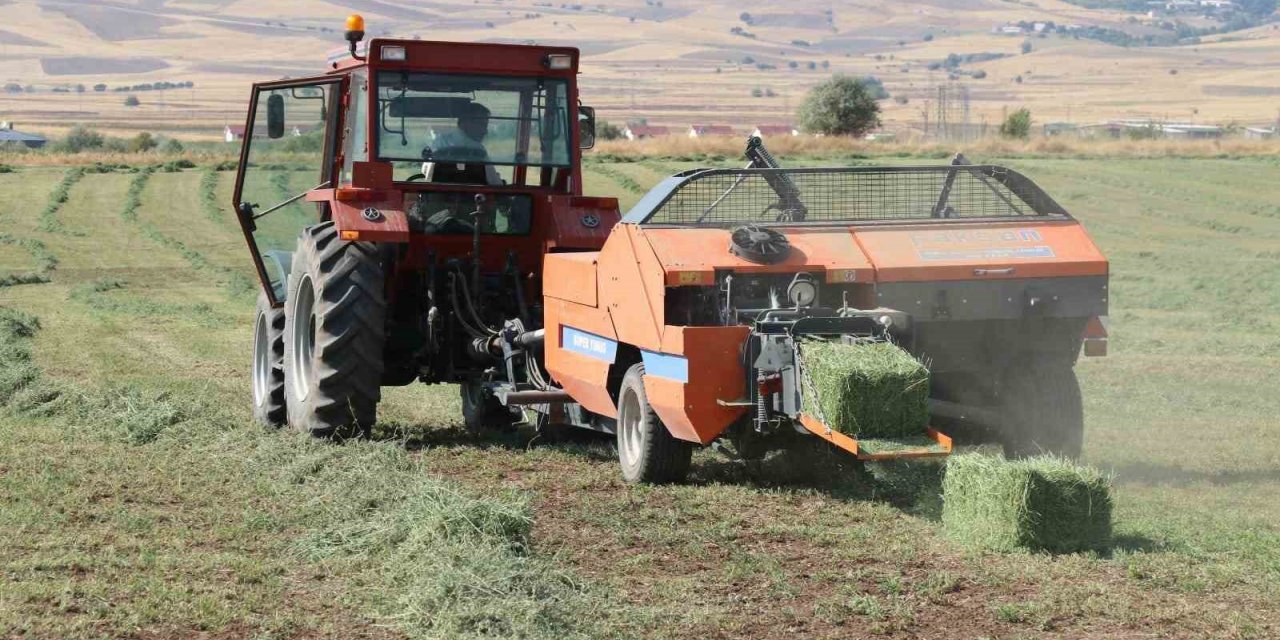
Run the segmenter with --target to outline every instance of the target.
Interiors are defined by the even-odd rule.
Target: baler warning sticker
[[[1010,259],[1051,259],[1057,257],[1052,247],[1043,244],[1043,235],[1036,229],[1003,229],[999,230],[943,230],[914,233],[910,237],[919,259],[926,261],[995,260]]]
[[[613,340],[589,333],[567,326],[562,326],[562,336],[561,345],[564,350],[607,362],[612,364],[616,359],[617,342]]]

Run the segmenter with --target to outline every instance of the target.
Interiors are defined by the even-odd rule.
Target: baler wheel
[[[258,296],[254,327],[253,357],[251,377],[252,383],[253,413],[255,420],[266,426],[279,427],[287,422],[287,410],[285,398],[284,357],[284,335],[285,313],[283,308],[273,308],[264,292]]]
[[[347,437],[369,429],[375,421],[383,371],[384,323],[386,308],[383,271],[377,244],[341,241],[332,222],[324,222],[301,232],[289,275],[284,338],[285,385],[289,424],[316,437]]]
[[[483,385],[463,382],[460,386],[460,391],[464,424],[469,433],[480,434],[487,430],[506,430],[511,428],[517,420],[511,409],[505,406],[495,397],[486,391]]]
[[[653,483],[681,482],[688,474],[693,448],[691,443],[674,438],[648,402],[643,382],[644,364],[635,364],[627,371],[621,385],[618,402],[617,447],[624,480],[633,483]]]
[[[1081,392],[1075,371],[1068,363],[1055,364],[1034,364],[1008,369],[1000,389],[1000,431],[1006,458],[1021,458],[1047,453],[1072,458],[1080,457],[1083,441],[1083,412]]]

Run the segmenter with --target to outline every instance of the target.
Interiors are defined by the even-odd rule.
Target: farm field
[[[1112,262],[1111,356],[1078,365],[1086,401],[1086,461],[1116,473],[1116,546],[1105,555],[972,554],[950,544],[941,536],[935,464],[873,466],[863,475],[820,447],[749,465],[700,451],[686,486],[624,486],[609,441],[554,445],[534,441],[530,430],[478,438],[462,430],[455,386],[388,389],[372,442],[322,443],[252,425],[249,413],[250,332],[256,284],[229,203],[234,174],[204,166],[180,171],[21,166],[0,175],[0,527],[0,635],[7,637],[258,638],[645,637],[1270,638],[1280,634],[1280,405],[1273,378],[1280,364],[1280,163],[1278,159],[978,157],[974,161],[1008,164],[1034,179],[1083,222]],[[586,162],[588,192],[619,197],[625,211],[658,179],[695,162],[656,157]],[[781,158],[788,165],[941,162],[916,157],[835,159]]]
[[[153,132],[188,139],[220,139],[225,125],[241,125],[250,83],[322,73],[329,52],[342,48],[342,20],[353,10],[366,15],[370,36],[576,46],[583,52],[582,98],[614,124],[638,118],[684,131],[692,124],[727,124],[745,132],[760,124],[791,123],[807,90],[834,73],[877,76],[895,99],[883,101],[886,122],[896,130],[936,118],[939,89],[969,96],[964,110],[972,125],[997,126],[1005,111],[1026,105],[1040,124],[1058,121],[1093,123],[1121,117],[1222,124],[1271,124],[1276,118],[1276,42],[1280,35],[1271,15],[1254,27],[1170,46],[1130,47],[1070,35],[1000,34],[998,28],[1009,23],[1052,23],[1167,36],[1171,33],[1144,25],[1146,14],[1096,7],[1123,3],[1006,0],[798,1],[786,4],[716,0],[610,0],[583,5],[526,0],[349,0],[11,0],[4,3],[5,24],[0,31],[0,84],[14,86],[0,95],[0,119],[37,132],[57,135],[77,122],[115,133]],[[939,65],[951,55],[971,58],[953,70]],[[180,82],[184,87],[141,91],[132,87]],[[139,106],[124,106],[128,94],[139,98]]]

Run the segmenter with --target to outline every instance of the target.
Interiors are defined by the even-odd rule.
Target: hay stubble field
[[[390,390],[373,441],[326,444],[250,424],[248,376],[253,289],[245,247],[227,206],[234,175],[208,166],[176,171],[20,165],[0,176],[0,553],[0,635],[22,637],[393,637],[929,637],[1268,638],[1280,634],[1280,454],[1274,374],[1280,363],[1280,193],[1277,158],[1084,158],[1040,154],[1002,160],[1036,180],[1083,221],[1112,262],[1112,355],[1079,364],[1086,401],[1086,461],[1116,474],[1115,547],[1101,554],[971,554],[941,538],[935,465],[874,466],[864,476],[821,449],[796,451],[763,464],[747,465],[699,452],[687,486],[637,487],[621,483],[609,442],[539,443],[528,430],[476,439],[461,428],[456,388],[419,386]],[[631,204],[658,178],[696,163],[657,156],[589,161],[586,188]],[[933,162],[923,157],[783,158],[789,164]]]

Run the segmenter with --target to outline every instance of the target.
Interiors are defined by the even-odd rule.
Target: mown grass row
[[[202,253],[189,247],[182,241],[164,234],[155,224],[139,219],[138,210],[142,204],[142,194],[156,168],[147,166],[134,176],[128,187],[120,215],[125,222],[139,226],[147,238],[160,246],[177,252],[194,270],[202,272],[212,272],[222,279],[228,295],[235,297],[245,296],[253,291],[255,285],[247,276],[235,270],[211,263]]]
[[[43,242],[35,239],[16,237],[6,233],[0,233],[0,245],[16,246],[28,252],[36,262],[33,270],[26,272],[6,274],[0,275],[0,288],[19,285],[45,283],[50,281],[51,275],[56,268],[58,263],[56,256],[49,250]]]
[[[217,201],[216,191],[218,186],[220,175],[216,168],[210,167],[202,171],[198,192],[201,209],[207,219],[221,225],[226,225],[226,219]]]
[[[605,164],[591,164],[590,171],[605,177],[611,180],[623,188],[632,193],[638,195],[643,195],[648,192],[648,188],[641,184],[632,177],[627,175],[613,167]]]
[[[41,231],[53,233],[64,233],[68,231],[57,217],[59,211],[69,198],[71,188],[83,178],[86,173],[85,167],[73,167],[65,172],[64,177],[54,188],[50,194],[46,205],[39,215],[37,228]]]
[[[67,438],[98,439],[132,446],[162,448],[162,458],[242,464],[243,480],[289,520],[275,525],[291,532],[285,544],[300,560],[337,572],[337,579],[358,576],[349,593],[373,615],[413,638],[599,638],[603,599],[546,560],[528,553],[532,513],[526,498],[512,493],[477,497],[433,477],[396,442],[323,443],[292,433],[279,434],[242,424],[217,399],[201,394],[169,394],[126,385],[92,389],[46,378],[32,360],[31,341],[42,327],[36,316],[0,306],[0,410],[24,420],[54,420],[67,425]],[[111,282],[92,286],[110,291]],[[191,468],[193,478],[204,472]]]

